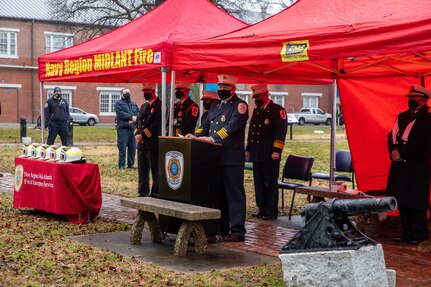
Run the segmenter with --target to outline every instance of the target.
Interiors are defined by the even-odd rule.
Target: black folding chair
[[[354,173],[353,166],[350,151],[348,150],[336,150],[335,159],[335,170],[334,179],[337,181],[347,181],[352,182],[353,190],[355,187],[354,177]],[[326,173],[313,173],[312,178],[324,180],[330,180],[330,175]],[[348,175],[346,174],[336,173],[338,172],[349,173]]]

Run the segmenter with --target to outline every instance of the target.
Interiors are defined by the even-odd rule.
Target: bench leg
[[[207,239],[203,227],[200,222],[192,221],[183,221],[183,222],[177,234],[174,249],[174,256],[185,256],[187,252],[188,240],[191,234],[194,238],[196,251],[200,254],[205,254],[207,250]]]
[[[161,232],[157,218],[154,213],[147,212],[139,210],[138,215],[132,227],[131,236],[131,244],[140,244],[141,242],[142,234],[145,222],[148,222],[149,229],[151,234],[152,242],[162,242],[162,236]]]

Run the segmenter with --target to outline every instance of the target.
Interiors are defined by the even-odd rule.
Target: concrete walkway
[[[382,222],[378,233],[368,235],[382,244],[384,249],[385,257],[387,268],[396,270],[397,274],[397,286],[431,286],[431,255],[419,251],[419,247],[405,243],[392,242],[392,238],[399,234],[400,231],[398,227],[389,225]],[[215,244],[222,247],[230,247],[243,252],[256,255],[268,256],[276,259],[280,250],[297,231],[299,228],[299,218],[297,217],[290,221],[285,217],[279,217],[279,219],[270,222],[254,219],[246,222],[247,234],[245,242]],[[121,197],[104,193],[102,208],[99,216],[103,218],[125,222],[132,223],[136,215],[136,211],[120,206],[120,201]],[[4,173],[0,180],[0,190],[11,193],[13,192],[14,182],[14,176],[9,173]],[[116,238],[128,238],[123,234],[117,234]],[[84,238],[82,242],[89,240]],[[238,263],[232,262],[233,266]]]

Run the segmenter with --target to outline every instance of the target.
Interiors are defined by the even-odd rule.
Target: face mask
[[[408,106],[410,110],[415,110],[419,105],[419,103],[415,101],[411,100],[408,100]]]
[[[218,90],[218,95],[221,100],[224,100],[230,97],[231,95],[231,90]]]
[[[263,106],[264,104],[264,103],[263,99],[256,99],[255,101],[255,105],[259,108]]]
[[[144,93],[144,98],[148,101],[152,98],[152,94],[150,93]]]
[[[122,96],[126,99],[130,99],[131,96],[130,93],[126,93]]]
[[[211,103],[209,102],[205,103],[203,103],[203,107],[205,110],[209,110],[211,106]]]
[[[58,100],[59,99],[61,99],[61,94],[55,94],[53,97]]]
[[[177,99],[181,99],[184,95],[185,94],[181,91],[177,91],[176,90],[175,95]]]

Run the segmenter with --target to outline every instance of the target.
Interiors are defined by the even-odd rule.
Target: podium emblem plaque
[[[170,188],[174,190],[177,190],[181,185],[183,180],[184,168],[184,158],[182,153],[177,151],[170,151],[166,153],[165,158],[166,177],[167,183]]]

